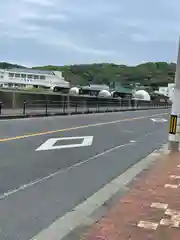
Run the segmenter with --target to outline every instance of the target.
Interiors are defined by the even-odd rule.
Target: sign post
[[[179,151],[180,135],[180,38],[179,40],[178,53],[175,78],[174,94],[172,97],[172,107],[170,120],[169,133],[169,149],[172,151],[178,152]]]

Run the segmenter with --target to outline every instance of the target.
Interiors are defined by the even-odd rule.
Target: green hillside
[[[158,62],[149,62],[135,66],[130,66],[104,63],[100,64],[87,64],[64,66],[38,66],[33,68],[45,70],[56,70],[63,71],[65,79],[69,81],[74,85],[81,84],[95,83],[99,84],[103,83],[105,84],[112,85],[115,83],[120,83],[124,85],[133,85],[138,82],[139,84],[156,88],[156,86],[165,86],[169,83],[174,82],[175,70],[176,65],[174,63]],[[22,67],[22,66],[5,63],[0,63],[0,68]]]

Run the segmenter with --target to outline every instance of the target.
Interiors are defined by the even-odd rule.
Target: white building
[[[174,90],[175,84],[173,83],[169,84],[168,85],[168,96],[171,101],[172,99],[174,94]]]
[[[167,87],[159,87],[158,93],[159,93],[168,97],[169,93],[169,88]]]
[[[169,98],[171,101],[174,93],[174,83],[170,83],[169,82],[168,87],[159,87],[159,90],[158,91],[154,91],[156,92],[166,96],[169,97]]]
[[[0,87],[9,88],[19,88],[36,87],[55,88],[53,87],[65,88],[69,88],[70,86],[69,82],[65,81],[63,75],[62,77],[62,72],[58,71],[52,71],[40,70],[24,68],[16,68],[12,69],[0,69]]]

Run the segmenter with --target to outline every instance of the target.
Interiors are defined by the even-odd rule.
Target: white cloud
[[[179,16],[180,4],[179,0],[157,0],[148,1],[140,0],[114,0],[112,1],[104,0],[17,0],[6,0],[1,3],[0,28],[0,46],[4,49],[1,54],[1,61],[13,59],[18,62],[28,62],[36,64],[64,64],[96,62],[115,62],[125,64],[135,64],[144,61],[167,60],[172,61],[176,59],[176,45],[179,32],[180,14]],[[21,50],[22,45],[26,52]],[[8,54],[5,52],[8,48]]]
[[[45,6],[50,6],[54,5],[52,0],[24,0],[24,2],[38,5]]]

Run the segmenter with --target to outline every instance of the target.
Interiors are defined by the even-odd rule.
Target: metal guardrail
[[[138,100],[140,101],[129,100],[109,99],[111,100],[99,99],[95,101],[93,100],[76,101],[74,100],[68,100],[68,99],[64,101],[45,101],[41,100],[33,101],[24,101],[22,108],[14,109],[7,109],[1,101],[0,104],[0,116],[9,115],[33,116],[38,115],[48,116],[49,115],[63,115],[72,114],[91,113],[114,112],[130,110],[152,109],[159,108],[169,108],[171,104],[158,102],[149,101],[151,102],[146,101]]]

